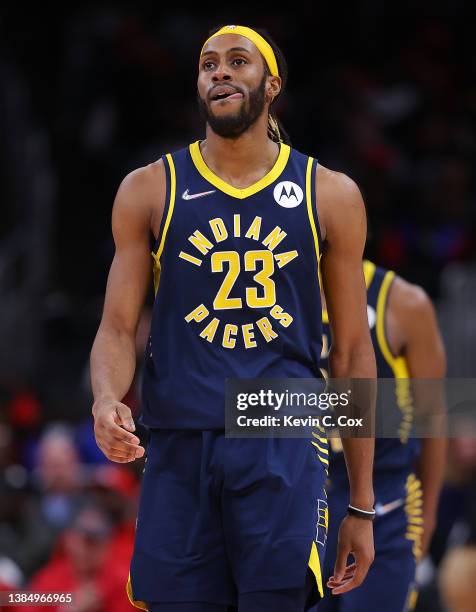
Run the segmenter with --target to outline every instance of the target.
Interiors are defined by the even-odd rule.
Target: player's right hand
[[[135,426],[129,407],[118,401],[111,399],[104,399],[96,402],[93,407],[95,439],[99,447],[108,459],[115,462],[124,463],[130,462],[142,457],[145,453],[145,449],[139,445],[140,439],[131,432],[135,431]]]

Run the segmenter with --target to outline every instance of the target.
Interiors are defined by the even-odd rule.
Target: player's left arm
[[[346,379],[376,379],[375,357],[368,326],[366,303],[366,291],[362,263],[362,258],[366,235],[366,217],[364,204],[358,186],[345,175],[328,170],[320,166],[317,171],[316,187],[320,227],[325,246],[321,261],[321,273],[332,337],[329,361],[331,377]],[[334,594],[349,591],[362,583],[374,558],[372,522],[350,515],[343,520],[339,532],[337,558],[334,573],[328,584]],[[350,504],[370,512],[374,503],[372,476],[374,442],[372,438],[349,437],[344,435],[342,441],[350,487]],[[366,400],[368,413],[364,416],[372,415],[374,401],[373,389],[369,389],[369,394]],[[356,565],[346,566],[349,553],[355,557]]]
[[[433,305],[429,297],[423,289],[396,276],[391,288],[388,299],[388,316],[395,320],[400,337],[399,342],[402,348],[392,347],[396,354],[400,353],[405,356],[411,379],[443,379],[446,371],[446,360],[444,347]],[[435,527],[437,507],[445,470],[447,446],[447,440],[443,432],[434,432],[441,437],[427,437],[421,439],[422,448],[417,467],[417,474],[421,480],[423,493],[423,509],[424,531],[422,541],[422,555],[426,553]],[[440,430],[445,418],[441,385],[435,383],[434,387],[429,383],[423,382],[419,385],[417,381],[413,384],[416,419],[423,417],[430,429],[433,420]],[[392,336],[388,338],[392,346]],[[418,410],[424,414],[418,416]]]

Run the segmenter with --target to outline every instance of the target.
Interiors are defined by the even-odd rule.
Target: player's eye
[[[245,59],[241,58],[234,58],[232,61],[232,65],[235,66],[241,66],[246,64],[247,63]]]
[[[211,61],[205,61],[202,66],[204,70],[211,70],[214,66],[215,64]]]

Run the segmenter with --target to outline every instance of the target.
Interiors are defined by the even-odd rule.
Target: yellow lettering
[[[195,265],[199,266],[202,264],[202,260],[199,259],[185,252],[181,251],[179,255],[179,257]]]
[[[261,224],[262,218],[258,216],[256,216],[245,235],[245,237],[254,239],[255,240],[259,240],[260,228],[261,230]]]
[[[185,317],[186,322],[190,322],[193,320],[197,322],[201,322],[204,319],[209,315],[209,312],[207,308],[202,304],[199,305]]]
[[[241,225],[240,214],[235,214],[234,217],[234,237],[241,237]]]
[[[279,268],[282,268],[295,258],[298,257],[298,252],[295,250],[278,254],[274,256]]]
[[[282,307],[276,304],[270,311],[270,315],[280,323],[284,327],[288,327],[292,323],[293,319],[292,315],[288,313],[284,312]]]
[[[251,323],[242,325],[242,331],[245,347],[246,349],[253,348],[257,346],[257,344],[254,338],[253,324]]]
[[[279,226],[276,226],[265,238],[262,243],[269,248],[272,252],[276,246],[286,237],[287,233],[282,230]]]
[[[257,262],[262,262],[262,269],[254,275],[253,279],[263,287],[263,295],[258,297],[258,291],[256,287],[246,287],[246,300],[248,305],[253,308],[269,307],[276,303],[276,297],[275,282],[270,278],[274,272],[274,261],[272,253],[267,250],[259,251],[247,251],[245,254],[245,271],[255,271],[257,267]]]
[[[238,326],[233,324],[227,323],[225,326],[223,337],[222,345],[226,348],[233,349],[236,343],[236,335],[238,331]]]
[[[256,321],[256,324],[265,338],[266,342],[269,342],[279,335],[274,331],[270,322],[266,316]]]
[[[196,230],[193,235],[189,236],[188,240],[205,256],[209,250],[213,248],[213,244],[198,230]]]
[[[211,343],[212,342],[218,327],[220,320],[216,317],[212,319],[212,320],[205,328],[200,334],[200,338],[201,337],[205,339],[209,342]]]
[[[229,298],[230,292],[240,273],[240,262],[239,253],[235,251],[219,251],[213,253],[211,257],[211,268],[212,272],[222,272],[224,263],[229,264],[229,269],[221,285],[213,302],[213,306],[214,310],[225,309],[242,308],[242,298]]]
[[[228,236],[228,232],[222,219],[220,218],[216,218],[209,221],[210,226],[212,230],[214,237],[217,243],[225,240]]]

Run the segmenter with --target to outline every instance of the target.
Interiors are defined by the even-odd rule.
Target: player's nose
[[[227,81],[231,80],[232,77],[228,68],[225,63],[221,63],[214,72],[212,77],[212,81],[214,82]]]

